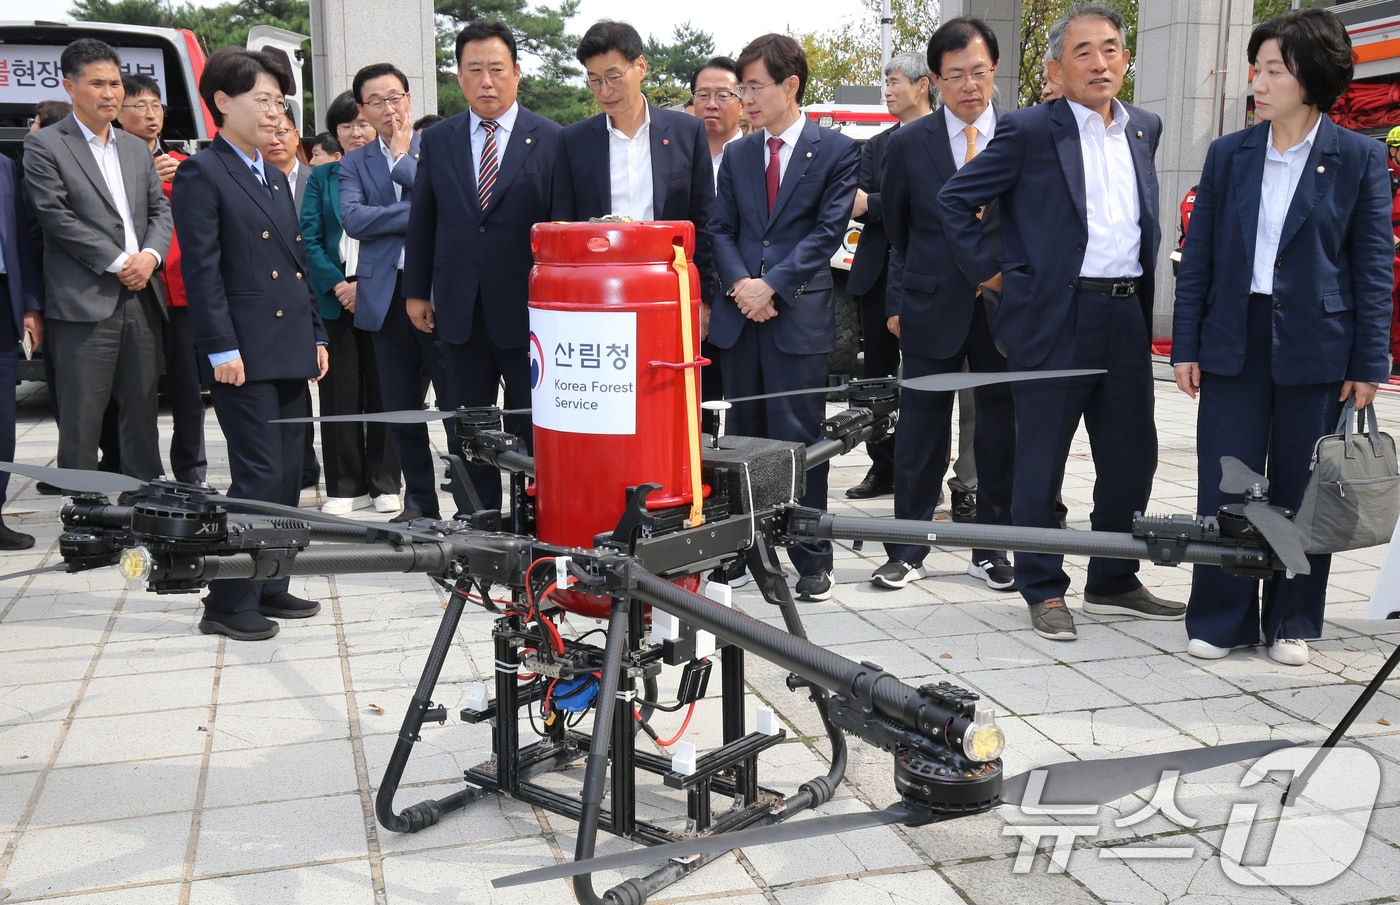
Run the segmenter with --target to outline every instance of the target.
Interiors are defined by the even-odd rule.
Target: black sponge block
[[[713,447],[712,438],[707,435],[702,438],[702,479],[713,488],[713,493],[728,499],[730,514],[748,513],[792,502],[801,496],[805,489],[805,445],[797,443],[737,436],[720,437],[718,450]]]

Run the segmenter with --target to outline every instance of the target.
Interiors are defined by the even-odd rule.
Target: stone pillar
[[[408,76],[413,102],[413,118],[437,112],[436,45],[434,6],[432,0],[405,0],[389,6],[375,0],[310,0],[313,64],[313,90],[315,102],[315,123],[305,131],[308,137],[324,130],[325,111],[333,97],[351,87],[353,76],[363,66],[380,62],[391,62]]]
[[[1021,0],[943,0],[941,7],[941,22],[960,16],[975,16],[987,22],[997,38],[1000,59],[996,78],[997,104],[1005,109],[1014,109],[1017,105],[1019,77]]]
[[[1156,284],[1154,337],[1170,338],[1174,283],[1169,255],[1176,245],[1180,203],[1189,188],[1197,183],[1209,143],[1222,133],[1222,109],[1214,104],[1217,80],[1223,79],[1223,134],[1235,131],[1245,126],[1245,100],[1249,93],[1246,51],[1253,15],[1252,0],[1155,0],[1151,3],[1140,3],[1135,64],[1135,103],[1160,115],[1165,125],[1155,162],[1160,184],[1162,243],[1159,250]],[[1228,18],[1225,72],[1217,72],[1222,17]]]

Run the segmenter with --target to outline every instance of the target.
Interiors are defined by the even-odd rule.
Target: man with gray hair
[[[890,247],[884,224],[880,182],[884,174],[886,148],[893,135],[903,126],[930,114],[932,89],[924,53],[917,51],[894,56],[885,67],[884,99],[888,110],[900,122],[867,140],[862,151],[853,217],[864,225],[847,280],[847,291],[858,299],[863,345],[865,378],[892,377],[899,371],[898,337],[887,325],[886,303]],[[866,444],[872,466],[862,481],[845,491],[849,499],[866,499],[894,492],[894,437]]]
[[[1161,132],[1160,117],[1117,100],[1130,55],[1121,13],[1104,3],[1080,3],[1051,28],[1049,71],[1064,97],[1009,114],[998,123],[996,140],[945,184],[937,200],[953,251],[968,286],[1003,292],[991,329],[1006,350],[1010,370],[1097,369],[1104,373],[1086,377],[1022,382],[1014,384],[1016,439],[1012,523],[1023,527],[1054,527],[1054,499],[1061,486],[1070,446],[1082,417],[1088,432],[1097,471],[1091,525],[1097,531],[1128,532],[1135,512],[1147,509],[1157,457],[1150,344],[1154,268],[1159,241],[1158,182],[1153,161]],[[1093,557],[1088,564],[1083,611],[1173,621],[1184,617],[1185,605],[1157,598],[1137,580],[1138,562]],[[1015,582],[1029,606],[1033,629],[1045,638],[1070,641],[1078,635],[1065,599],[1069,585],[1060,554],[1016,554]],[[977,213],[993,201],[1000,207],[1002,250],[990,244]]]

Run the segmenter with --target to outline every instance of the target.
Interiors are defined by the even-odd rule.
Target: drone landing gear
[[[558,639],[563,651],[551,665],[538,655],[541,614],[517,604],[494,624],[495,698],[461,711],[463,722],[491,724],[491,759],[464,772],[468,787],[443,799],[420,802],[396,814],[392,802],[422,724],[429,720],[445,721],[448,712],[430,701],[474,583],[464,576],[453,590],[376,798],[376,812],[381,825],[396,832],[415,832],[435,824],[443,815],[494,793],[509,796],[579,822],[575,860],[592,858],[599,829],[651,846],[775,823],[829,800],[845,774],[846,739],[829,717],[826,691],[808,685],[833,751],[831,769],[789,796],[759,785],[759,754],[784,740],[785,733],[748,732],[746,727],[744,651],[736,645],[720,646],[722,745],[697,756],[692,767],[678,769],[672,758],[636,748],[639,728],[656,698],[654,678],[667,660],[665,646],[648,641],[642,602],[623,590],[611,598],[605,644],[600,648],[580,640]],[[658,775],[665,787],[685,792],[685,825],[682,831],[638,817],[638,773]],[[628,880],[604,894],[609,902],[636,904],[723,854],[717,851],[685,862],[669,862],[646,876]],[[592,732],[586,734],[567,727],[572,715],[559,701],[566,679],[597,674]],[[760,582],[792,634],[806,638],[798,610],[784,582]],[[576,767],[584,759],[581,791],[574,795],[541,781],[549,774]],[[758,577],[775,568],[775,550],[764,539],[746,554]],[[583,903],[602,903],[588,873],[574,879],[576,897]],[[520,728],[524,715],[534,724],[543,710],[538,742],[522,745]],[[638,680],[651,701],[638,699]],[[537,679],[521,681],[533,671]]]

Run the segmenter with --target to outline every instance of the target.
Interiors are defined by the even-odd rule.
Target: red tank
[[[651,509],[690,505],[693,524],[700,522],[699,377],[698,369],[700,282],[693,264],[694,228],[690,222],[541,223],[531,230],[535,265],[530,278],[530,344],[537,537],[547,543],[590,548],[596,535],[613,529],[624,511],[626,487],[648,483],[662,486],[648,500]],[[607,617],[607,600],[571,592],[554,596],[561,605],[586,616]]]

